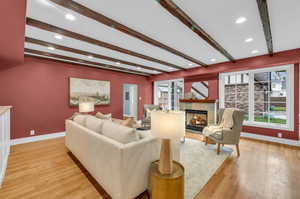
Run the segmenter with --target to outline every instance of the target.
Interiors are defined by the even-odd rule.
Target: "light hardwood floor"
[[[110,198],[106,193],[67,150],[64,145],[64,138],[50,140],[14,146],[11,152],[6,176],[3,186],[0,190],[0,199],[106,199]],[[242,139],[240,145],[241,157],[234,156],[226,160],[223,165],[211,179],[198,195],[196,199],[300,199],[300,149],[277,144],[273,144],[245,139]],[[200,139],[202,138],[196,135],[188,134],[189,138]],[[137,199],[146,199],[147,195],[143,194]]]

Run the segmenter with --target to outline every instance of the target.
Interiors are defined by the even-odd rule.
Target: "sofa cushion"
[[[140,140],[139,139],[137,132],[136,133],[135,129],[131,128],[109,121],[104,121],[102,129],[102,133],[103,135],[119,142],[125,144],[136,141]]]
[[[100,134],[102,133],[102,128],[104,120],[102,120],[90,115],[90,116],[87,117],[86,120],[85,124],[86,128],[90,129],[91,130]]]
[[[114,123],[129,127],[130,128],[138,128],[142,125],[140,125],[132,118],[129,118],[125,120],[118,119],[112,118],[112,120]]]
[[[78,115],[74,116],[73,121],[80,125],[85,126],[86,122],[86,117],[87,119],[88,115],[76,114]]]
[[[100,119],[107,120],[112,120],[112,114],[111,113],[107,114],[104,114],[100,112],[97,112],[95,116],[96,117]]]

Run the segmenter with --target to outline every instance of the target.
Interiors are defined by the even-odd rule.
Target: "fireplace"
[[[207,126],[208,122],[208,112],[205,110],[197,110],[187,109],[185,110],[186,114],[186,129],[192,130],[201,133],[203,129],[203,128]]]

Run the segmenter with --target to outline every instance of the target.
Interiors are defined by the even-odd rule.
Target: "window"
[[[181,79],[176,79],[178,80],[173,80],[159,81],[155,82],[154,91],[155,95],[154,96],[154,102],[156,105],[160,105],[163,109],[168,110],[178,110],[179,108],[179,99],[183,98],[184,81]]]
[[[293,126],[293,90],[291,85],[293,85],[293,77],[290,72],[293,68],[293,66],[283,66],[279,67],[276,67],[265,69],[252,70],[233,73],[224,73],[220,75],[220,107],[231,108],[231,107],[240,109],[245,111],[245,124],[266,127],[283,129],[292,130]]]
[[[224,88],[225,92],[224,93],[224,107],[227,108],[237,108],[242,110],[246,112],[247,113],[249,112],[249,84],[248,79],[250,78],[246,78],[244,77],[248,77],[248,73],[240,73],[242,74],[226,75],[224,79],[228,79],[230,81],[225,81]],[[247,114],[246,114],[244,119],[247,120],[249,119]]]

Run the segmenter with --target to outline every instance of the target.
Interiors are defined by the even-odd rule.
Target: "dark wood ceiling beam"
[[[204,40],[215,49],[225,56],[229,60],[234,62],[235,60],[233,56],[227,51],[215,40],[207,33],[195,22],[179,7],[171,0],[158,0],[159,4],[175,17],[178,19],[190,29],[194,32]]]
[[[205,87],[208,88],[208,86],[205,82],[201,81],[203,82],[199,82]]]
[[[177,69],[184,69],[183,67],[170,63],[161,60],[145,55],[129,50],[113,45],[112,44],[101,41],[82,35],[62,28],[55,26],[30,18],[27,17],[26,24],[36,28],[59,34],[89,43],[95,45],[112,50],[136,57],[153,62]]]
[[[110,57],[98,54],[85,51],[68,47],[52,43],[36,39],[27,37],[25,37],[25,42],[26,42],[30,43],[47,47],[51,46],[55,48],[56,49],[66,51],[73,53],[79,54],[87,56],[92,56],[96,58],[102,59],[114,62],[118,62],[122,64],[130,65],[131,66],[138,67],[149,70],[161,72],[169,72],[167,71],[150,67],[139,64],[134,63],[125,61],[123,60],[117,59]]]
[[[66,61],[66,62],[69,61],[78,62],[82,65],[86,65],[84,64],[91,65],[99,66],[103,69],[115,70],[123,72],[139,74],[146,76],[152,75],[152,74],[140,71],[133,70],[115,66],[106,64],[96,62],[88,61],[81,59],[70,57],[52,53],[42,51],[26,48],[24,50],[25,53],[30,53],[36,55],[44,56],[56,59],[62,59]],[[63,60],[59,60],[57,61],[61,61]]]
[[[206,98],[208,97],[206,96],[201,92],[199,90],[192,86],[192,89],[197,93],[203,97]]]
[[[206,66],[206,64],[201,61],[183,53],[160,42],[156,40],[151,38],[148,36],[130,28],[110,18],[109,18],[102,14],[94,11],[74,1],[70,0],[49,0],[55,3],[68,9],[70,9],[84,16],[88,17],[97,21],[103,24],[116,29],[124,33],[157,47],[165,50],[171,53],[181,57],[194,63],[198,64],[202,66]]]
[[[258,10],[259,8],[260,17],[262,22],[264,33],[267,46],[269,54],[272,55],[273,55],[273,43],[271,30],[270,21],[269,15],[268,8],[267,0],[257,0]]]

